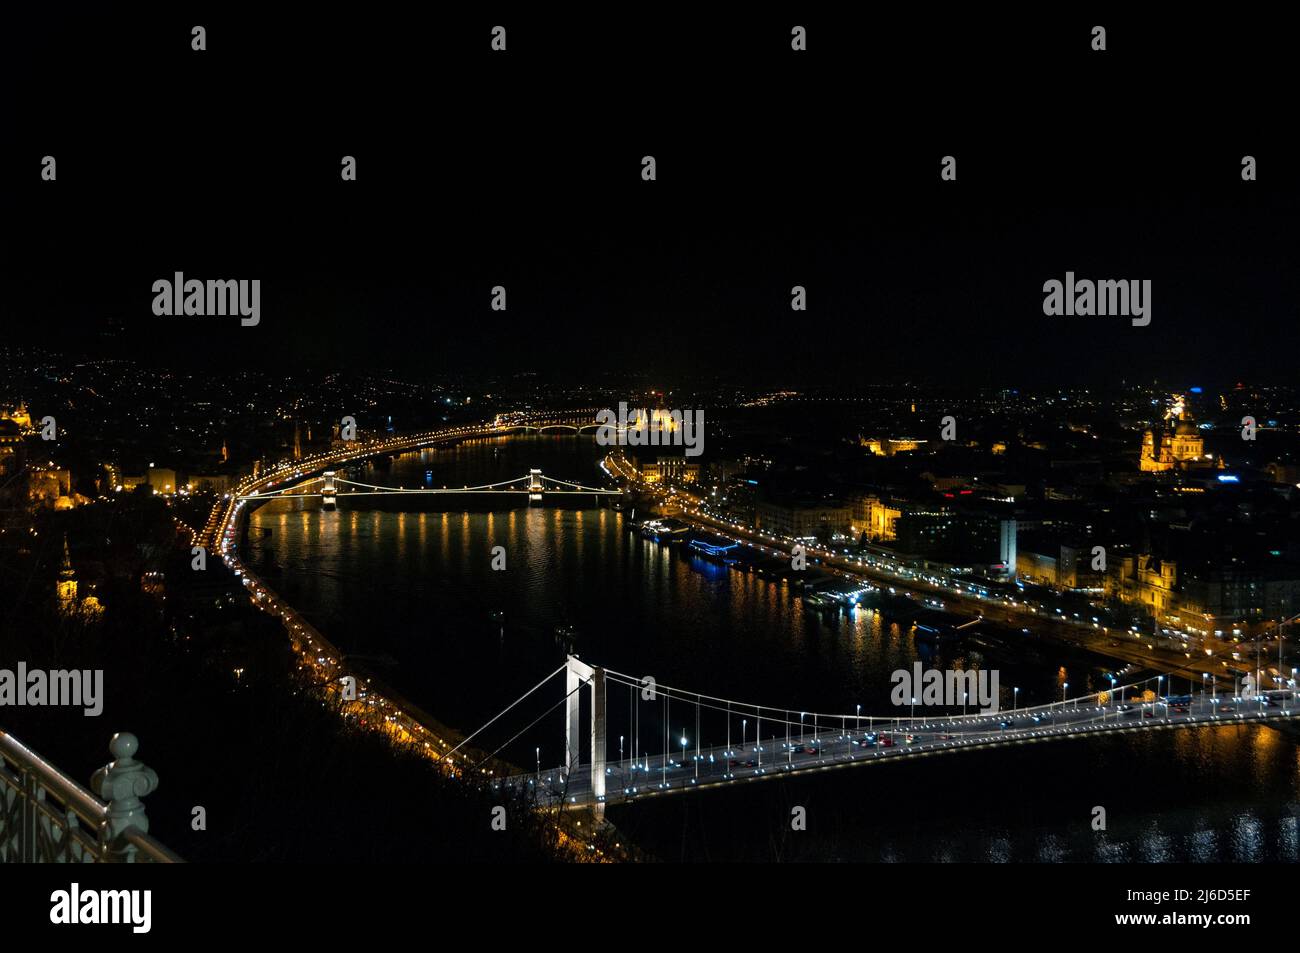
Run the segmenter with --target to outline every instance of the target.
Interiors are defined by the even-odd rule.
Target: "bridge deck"
[[[679,752],[610,762],[606,770],[606,804],[623,803],[650,796],[693,791],[733,783],[880,762],[894,763],[925,756],[1126,731],[1225,726],[1255,722],[1300,723],[1300,711],[1294,708],[1295,701],[1275,706],[1260,702],[1210,697],[1195,700],[1185,713],[1170,712],[1164,702],[1135,703],[1127,713],[1114,706],[1011,712],[963,718],[903,721],[863,717],[859,728],[849,715],[849,730],[804,731],[804,739],[764,738],[761,752],[753,738],[743,745],[702,748],[697,756],[689,747],[684,760]],[[540,806],[590,807],[593,803],[589,764],[577,766],[567,779],[559,768],[503,778],[495,783],[531,793]],[[873,745],[865,742],[872,729],[876,737]]]

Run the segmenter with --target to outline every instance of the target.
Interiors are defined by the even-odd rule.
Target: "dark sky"
[[[554,370],[571,376],[624,365],[686,377],[725,371],[780,383],[888,379],[1107,383],[1134,376],[1205,382],[1288,377],[1297,334],[1297,203],[1271,46],[1230,31],[1217,35],[1212,56],[1194,28],[1112,19],[1106,54],[1088,51],[1089,21],[991,19],[846,23],[825,15],[808,22],[810,49],[803,59],[789,51],[789,17],[714,19],[647,11],[644,31],[593,22],[511,18],[507,54],[487,51],[492,17],[292,22],[153,14],[48,20],[0,30],[16,120],[6,131],[1,314],[18,337],[178,364]],[[151,315],[152,282],[180,270],[189,277],[262,279],[262,324]],[[1080,277],[1152,280],[1153,323],[1140,329],[1117,317],[1045,318],[1041,284],[1070,270]],[[189,50],[189,20],[208,23],[209,51]],[[958,182],[938,182],[939,157],[957,155]],[[358,156],[358,182],[338,181],[339,157]],[[1241,182],[1240,157],[1257,156],[1261,182]],[[58,182],[39,182],[40,156],[58,157]],[[789,310],[792,285],[808,287],[808,312]],[[489,289],[507,286],[508,312],[489,310]],[[655,154],[659,180],[640,181],[640,157]],[[1241,92],[1241,63],[1252,62],[1251,95]]]

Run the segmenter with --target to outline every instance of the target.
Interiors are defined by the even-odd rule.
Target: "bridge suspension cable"
[[[857,763],[892,762],[908,753],[934,754],[1132,728],[1158,728],[1283,720],[1300,716],[1271,696],[1224,697],[1232,702],[1259,701],[1257,711],[1220,705],[1217,681],[1206,685],[1203,672],[1198,699],[1195,680],[1185,671],[1153,675],[1105,690],[1041,705],[955,713],[950,703],[942,710],[888,716],[833,714],[757,705],[656,684],[568,657],[568,693],[477,764],[494,757],[567,703],[565,762],[558,768],[564,787],[542,790],[543,772],[540,753],[536,770],[494,779],[492,783],[531,788],[541,803],[591,806],[600,814],[605,804],[637,799],[642,796]],[[617,761],[611,755],[609,680],[629,691],[626,728],[631,747],[625,751],[623,734],[617,734]],[[581,759],[580,705],[574,695],[591,685],[590,758]],[[1188,691],[1178,696],[1174,684],[1179,673],[1188,678]],[[688,706],[673,722],[672,700]],[[642,712],[644,701],[663,703],[658,711]],[[1121,703],[1132,689],[1143,689],[1131,699],[1142,707]],[[732,743],[739,727],[740,744]]]
[[[476,493],[504,492],[531,493],[539,491],[557,493],[587,493],[603,495],[616,495],[622,491],[587,486],[573,482],[542,475],[534,482],[534,475],[528,474],[508,480],[473,486],[430,488],[422,487],[398,487],[379,485],[335,477],[335,483],[360,488],[359,492],[350,495],[361,495],[383,493],[405,494]],[[295,492],[324,480],[324,476],[316,476],[276,490],[242,495],[238,498],[242,500],[260,499],[286,495],[316,496],[321,495]]]
[[[509,480],[496,483],[477,486],[467,486],[460,488],[443,488],[451,491],[485,491],[497,488],[526,482],[530,478],[526,475]],[[372,490],[391,492],[403,492],[424,491],[425,488],[393,487],[374,485],[340,478],[336,478],[336,482],[349,485],[363,487]]]
[[[244,500],[262,498],[267,498],[281,495],[324,480],[324,476],[318,476],[305,479],[301,482],[272,491],[265,491],[253,494],[240,495],[238,499]]]
[[[581,491],[592,492],[609,492],[598,488],[590,487],[548,476],[542,476],[542,483],[553,483],[574,488]]]
[[[566,669],[566,665],[562,665],[544,678],[478,729],[466,737],[453,748],[441,756],[439,760],[448,758],[475,737],[498,720],[517,705],[540,688],[553,677]]]
[[[476,763],[475,767],[482,765],[496,756],[499,752],[512,743],[560,706],[566,703],[572,695],[578,692],[587,684],[589,680],[582,680],[571,691],[540,715],[483,759]],[[557,672],[547,678],[553,677]],[[560,666],[562,670],[566,666]]]
[[[764,712],[786,716],[793,716],[795,709],[755,704],[662,685],[655,683],[655,692],[713,710],[735,713],[737,709],[754,712],[756,717],[785,724],[802,725],[802,721],[794,721],[792,717],[769,717]],[[1115,694],[1156,681],[1173,677],[1167,674],[1115,686],[1111,689],[1035,706],[1028,706],[1016,709],[1018,714],[1030,714],[1055,710],[1064,707],[1081,707],[1088,699],[1096,699],[1102,694]],[[835,713],[798,710],[799,714],[806,718],[812,718],[819,722],[824,719],[830,721],[866,718],[874,722],[902,722],[917,723],[917,719],[899,715],[863,715],[856,713]],[[644,689],[646,684],[642,680],[611,669],[605,669],[606,677],[632,688]],[[940,715],[920,720],[927,722],[939,720],[951,722],[961,720],[973,721],[993,717],[995,713],[977,713],[966,715]]]

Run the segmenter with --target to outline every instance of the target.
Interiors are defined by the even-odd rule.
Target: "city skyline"
[[[821,907],[918,931],[939,917],[1020,937],[1186,927],[1254,946],[1289,923],[1284,865],[1300,863],[1300,282],[1287,124],[1293,31],[1258,13],[1138,17],[1130,11],[636,10],[234,10],[151,4],[0,12],[0,897],[9,927],[192,939],[384,945],[476,918],[509,942],[579,922],[599,936],[716,932],[748,918],[711,908],[718,866],[737,893],[803,887],[813,865],[854,865]],[[665,917],[627,904],[614,863],[673,884]],[[802,924],[815,908],[794,892],[776,918]]]

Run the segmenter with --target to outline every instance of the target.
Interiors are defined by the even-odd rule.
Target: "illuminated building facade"
[[[1150,554],[1124,556],[1121,560],[1112,562],[1104,583],[1107,594],[1127,604],[1144,606],[1157,620],[1163,620],[1176,610],[1178,599],[1175,589],[1178,580],[1177,563],[1171,560],[1162,560]]]
[[[851,531],[855,537],[860,537],[864,532],[869,540],[889,542],[897,539],[897,522],[902,513],[901,508],[897,505],[881,499],[874,495],[868,494],[854,498],[851,507]]]
[[[763,501],[756,504],[755,521],[758,528],[775,536],[799,539],[815,537],[826,542],[835,536],[850,533],[851,521],[851,512],[848,506],[824,503],[805,502],[785,503],[770,501]]]
[[[684,457],[658,457],[653,461],[642,463],[640,470],[641,477],[647,484],[652,484],[671,481],[685,483],[695,483],[699,480],[700,466],[698,462],[689,461]]]
[[[928,441],[914,438],[871,438],[861,437],[859,443],[874,455],[888,457],[900,452],[914,451],[919,449]]]
[[[1173,402],[1166,414],[1163,425],[1146,431],[1144,435],[1139,468],[1144,472],[1162,472],[1214,466],[1213,458],[1204,453],[1204,440],[1194,419],[1187,408],[1185,398],[1181,395],[1174,395]]]
[[[30,433],[33,429],[30,413],[24,403],[20,401],[14,408],[5,407],[0,409],[0,421],[11,421],[21,433]]]

